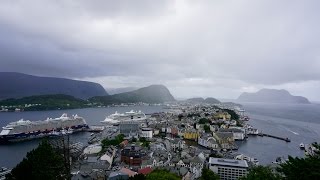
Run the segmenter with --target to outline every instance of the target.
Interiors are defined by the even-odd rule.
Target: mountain
[[[209,97],[205,99],[200,97],[198,98],[191,98],[186,100],[187,102],[198,103],[202,103],[213,104],[217,104],[221,103],[220,101],[214,98],[210,97]]]
[[[214,98],[210,97],[206,98],[204,101],[204,103],[211,104],[217,104],[222,103],[220,101]]]
[[[106,88],[106,90],[110,96],[111,95],[117,94],[133,91],[139,89],[138,87],[125,87],[123,88]]]
[[[187,102],[198,103],[203,103],[204,102],[204,98],[200,97],[196,97],[198,98],[191,98],[186,100]]]
[[[146,87],[135,90],[134,91],[117,94],[106,96],[99,96],[88,99],[92,102],[99,103],[101,103],[106,105],[110,104],[131,103],[143,102],[148,103],[161,103],[166,102],[175,101],[174,97],[172,96],[170,92],[165,86],[161,85],[153,85]]]
[[[293,103],[308,104],[310,103],[308,99],[304,97],[300,96],[295,96],[291,95],[288,91],[284,90],[268,89],[261,89],[261,90],[255,93],[246,93],[248,92],[243,93],[239,96],[238,101],[247,102],[260,102],[279,103]]]
[[[0,99],[16,98],[20,98],[30,96],[42,95],[55,94],[62,94],[74,96],[75,98],[86,99],[95,96],[101,96],[108,95],[104,88],[100,84],[91,82],[74,80],[62,78],[48,77],[42,77],[12,72],[0,72]]]

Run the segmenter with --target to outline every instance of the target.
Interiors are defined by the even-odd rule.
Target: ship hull
[[[62,135],[61,133],[58,135],[53,135],[53,131],[45,130],[44,131],[40,131],[28,133],[11,134],[5,135],[0,135],[0,143],[3,144],[14,142],[25,141],[29,140],[42,138],[47,137],[54,137]],[[84,125],[79,125],[70,127],[74,131],[71,133],[77,132],[84,131],[88,129],[89,128],[87,124],[82,124]],[[63,129],[56,129],[55,132],[59,132]],[[69,134],[71,134],[70,132]]]

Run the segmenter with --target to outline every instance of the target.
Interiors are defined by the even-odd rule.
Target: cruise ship
[[[131,111],[123,113],[121,113],[115,112],[115,113],[108,116],[107,116],[105,120],[101,121],[101,123],[110,124],[118,124],[122,122],[131,121],[129,122],[141,121],[146,120],[146,115],[141,111],[137,111],[131,110]]]
[[[66,134],[70,134],[77,131],[81,131],[86,129],[89,127],[86,123],[85,119],[77,115],[70,116],[69,118],[67,114],[63,114],[60,118],[48,118],[42,121],[31,121],[22,119],[15,122],[12,122],[2,128],[0,135],[0,142],[8,142],[25,140],[44,137],[49,136],[57,136]]]

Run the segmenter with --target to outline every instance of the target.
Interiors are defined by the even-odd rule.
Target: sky
[[[211,97],[232,99],[236,98],[243,92],[254,92],[262,88],[286,89],[295,95],[301,95],[315,101],[320,101],[320,44],[319,1],[277,0],[232,0],[228,1],[208,0],[191,1],[173,0],[161,0],[157,1],[145,0],[34,0],[1,0],[0,5],[0,71],[18,72],[35,75],[61,77],[98,82],[106,88],[141,87],[153,84],[165,84],[176,98],[200,97]]]

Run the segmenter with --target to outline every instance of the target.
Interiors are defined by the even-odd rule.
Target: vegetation
[[[202,174],[200,178],[200,180],[218,180],[220,179],[219,176],[209,169],[205,167],[202,169]]]
[[[106,138],[101,141],[102,145],[102,148],[105,149],[109,146],[111,145],[115,146],[120,144],[124,139],[125,136],[122,134],[118,134],[120,135],[117,135],[114,139],[110,140],[107,138]]]
[[[230,114],[231,115],[231,119],[235,120],[239,120],[239,116],[235,111],[228,109],[224,109],[222,110]]]
[[[271,180],[277,180],[281,178],[281,177],[278,173],[274,173],[270,167],[266,166],[257,166],[250,169],[249,168],[249,173],[245,176],[239,179],[242,180],[262,180],[266,179]]]
[[[8,99],[0,101],[0,106],[12,106],[12,108],[8,110],[13,110],[16,108],[22,109],[26,111],[50,110],[65,109],[84,108],[89,106],[85,100],[78,99],[72,96],[60,94],[55,94],[57,95],[48,95],[32,96],[26,97],[19,99]],[[32,105],[26,107],[25,105]]]
[[[144,137],[142,137],[138,140],[142,143],[142,146],[147,147],[149,147],[150,143],[151,142],[147,141],[148,140]]]
[[[205,124],[209,123],[209,120],[206,118],[202,118],[199,120],[199,124]]]
[[[276,169],[276,172],[274,172],[268,167],[259,166],[254,168],[250,169],[249,174],[241,179],[245,180],[262,179],[286,179],[290,180],[311,179],[320,179],[320,148],[319,144],[314,143],[313,146],[316,148],[315,155],[304,157],[306,158],[300,158],[296,157],[294,158],[289,156],[289,160],[284,163],[279,165],[281,166]]]
[[[175,174],[168,172],[170,171],[159,169],[155,169],[157,170],[152,171],[150,174],[146,175],[146,180],[180,180],[181,178]]]
[[[316,149],[316,154],[312,156],[308,156],[305,158],[294,158],[289,156],[289,160],[282,164],[280,166],[277,170],[284,175],[285,179],[290,179],[294,180],[303,179],[320,179],[320,145],[315,143],[313,145],[317,150]]]
[[[64,158],[61,154],[57,153],[47,141],[42,141],[37,148],[27,153],[26,157],[14,168],[12,169],[11,173],[6,176],[6,179],[10,180],[39,179],[53,180],[60,179],[70,179],[70,173],[67,169],[64,162]]]
[[[206,133],[210,132],[210,126],[208,125],[204,125],[204,129]]]

